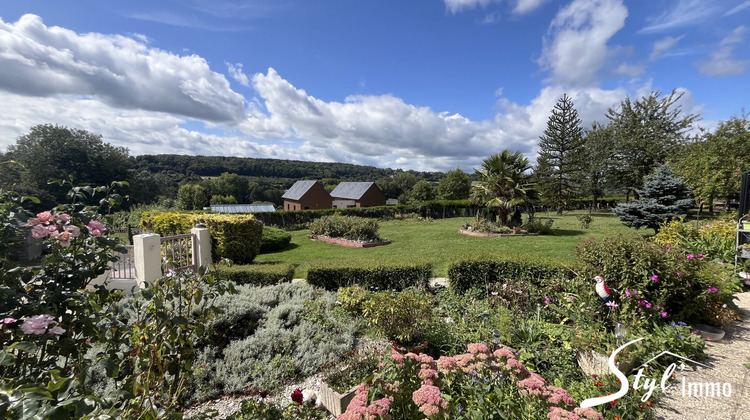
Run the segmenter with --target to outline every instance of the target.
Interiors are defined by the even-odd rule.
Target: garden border
[[[513,233],[509,234],[493,233],[487,233],[477,232],[460,229],[458,232],[467,235],[477,237],[512,237],[535,236],[539,236],[539,233],[519,233],[515,234]]]
[[[308,238],[313,241],[318,241],[330,243],[345,246],[361,248],[367,248],[386,245],[391,244],[391,241],[387,241],[369,242],[364,243],[337,238],[332,238],[324,236],[318,236],[308,235]]]

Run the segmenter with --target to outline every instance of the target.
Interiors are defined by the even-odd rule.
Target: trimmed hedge
[[[449,266],[448,274],[450,288],[455,291],[462,292],[474,287],[484,287],[490,284],[515,280],[529,282],[537,286],[541,286],[541,280],[562,276],[572,277],[573,273],[565,267],[558,264],[548,263],[521,258],[508,259],[500,260],[486,256],[476,256],[459,259]]]
[[[260,252],[261,254],[284,250],[290,243],[292,238],[291,234],[281,229],[266,226],[263,230]]]
[[[259,286],[265,286],[291,282],[293,278],[295,267],[293,264],[258,264],[256,265],[245,265],[219,266],[216,272],[217,278],[224,280],[229,280],[239,285],[247,284]]]
[[[203,221],[210,230],[212,241],[212,257],[216,261],[222,258],[228,258],[236,264],[250,264],[259,252],[262,240],[263,224],[250,214],[220,214],[198,213],[158,212],[144,212],[141,218],[141,224],[144,229],[150,230],[163,236],[170,235],[188,233],[193,226],[199,221]]]
[[[402,290],[412,286],[426,287],[432,274],[432,264],[423,260],[418,260],[407,262],[393,262],[383,261],[361,262],[356,263],[345,261],[328,260],[314,263],[308,270],[307,279],[308,284],[333,291],[356,284],[366,289],[374,291],[379,290]]]

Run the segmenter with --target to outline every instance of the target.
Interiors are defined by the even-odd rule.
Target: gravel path
[[[704,368],[699,366],[694,370],[687,370],[677,374],[677,383],[673,384],[665,393],[655,412],[655,418],[659,420],[739,420],[750,419],[750,369],[744,365],[750,364],[750,292],[738,294],[740,300],[736,302],[744,313],[745,321],[727,330],[725,337],[720,341],[707,343],[705,352],[708,357],[706,364],[711,365],[713,369]],[[698,397],[687,394],[683,396],[682,385],[683,376],[685,383],[731,383],[731,396]]]

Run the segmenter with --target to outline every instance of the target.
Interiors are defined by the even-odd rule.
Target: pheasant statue
[[[610,288],[607,284],[602,276],[596,276],[592,279],[596,281],[595,289],[597,293],[604,301],[606,303],[613,301],[613,294],[617,292],[616,290]]]

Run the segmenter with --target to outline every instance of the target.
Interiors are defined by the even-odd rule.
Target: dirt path
[[[707,343],[705,351],[708,358],[706,363],[715,369],[709,369],[698,366],[695,371],[691,369],[677,374],[678,382],[665,392],[664,396],[655,412],[655,418],[661,420],[739,420],[750,419],[750,370],[743,365],[750,364],[750,293],[741,293],[737,303],[744,313],[745,321],[727,330],[725,337],[720,341]],[[683,394],[682,385],[683,376],[686,384],[697,383],[731,383],[731,396],[709,396],[699,397]]]

